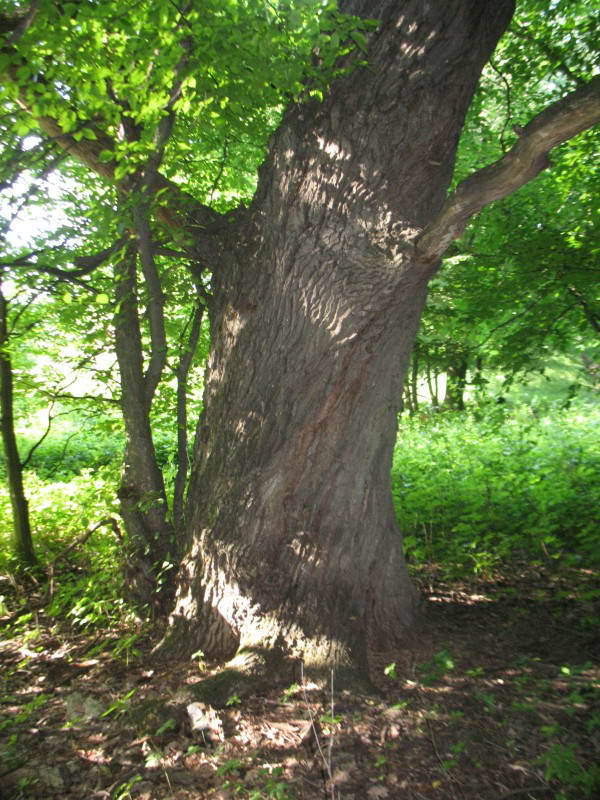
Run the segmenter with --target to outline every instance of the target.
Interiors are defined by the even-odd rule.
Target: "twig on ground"
[[[334,703],[333,694],[333,669],[331,672],[331,729],[326,757],[322,747],[315,719],[310,707],[306,693],[304,675],[303,662],[301,662],[301,676],[302,692],[312,731],[315,739],[317,751],[320,757],[329,786],[329,791],[327,792],[332,800],[340,800],[341,796],[339,792],[336,792],[336,787],[333,779],[332,764],[333,734]]]

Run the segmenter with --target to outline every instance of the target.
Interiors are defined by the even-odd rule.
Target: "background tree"
[[[2,439],[7,477],[13,514],[13,539],[15,556],[20,567],[32,567],[37,563],[33,547],[28,505],[23,482],[23,465],[16,440],[14,418],[14,390],[13,369],[10,351],[11,335],[14,339],[15,332],[9,317],[10,302],[4,294],[0,272],[0,410],[2,425]]]

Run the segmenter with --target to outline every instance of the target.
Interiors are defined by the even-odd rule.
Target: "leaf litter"
[[[233,798],[295,800],[382,800],[396,798],[420,800],[502,800],[510,798],[594,798],[600,790],[600,663],[598,573],[588,570],[524,563],[485,577],[451,580],[435,568],[420,576],[425,598],[424,622],[416,640],[390,664],[382,665],[377,691],[361,692],[336,686],[336,681],[275,686],[241,698],[235,694],[219,706],[198,702],[193,687],[210,673],[202,662],[153,663],[151,639],[141,632],[133,648],[121,646],[132,630],[78,632],[38,610],[30,619],[22,617],[5,630],[0,645],[0,797],[4,800],[50,799],[229,800]]]

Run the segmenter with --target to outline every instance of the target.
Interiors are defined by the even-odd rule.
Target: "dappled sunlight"
[[[429,594],[427,597],[428,602],[457,603],[468,605],[472,605],[484,602],[493,602],[493,598],[486,595],[474,593],[470,593],[463,591],[454,591],[446,593]]]

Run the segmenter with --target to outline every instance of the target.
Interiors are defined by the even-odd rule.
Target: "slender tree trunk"
[[[196,305],[192,312],[189,325],[189,331],[184,331],[181,344],[182,349],[176,371],[177,388],[176,393],[177,445],[177,466],[173,491],[173,517],[175,526],[178,530],[183,531],[185,518],[184,507],[185,492],[189,471],[188,434],[188,400],[187,395],[189,374],[200,335],[205,308],[204,304],[205,300],[198,291]],[[182,340],[187,333],[187,340]]]
[[[3,445],[9,491],[13,515],[13,548],[19,567],[31,567],[37,563],[33,547],[28,505],[23,482],[23,472],[14,429],[14,396],[12,364],[8,348],[9,341],[8,318],[8,304],[0,285],[0,406],[2,441]]]
[[[168,508],[162,472],[157,462],[150,422],[150,399],[143,367],[143,354],[138,313],[135,261],[135,253],[131,247],[117,267],[117,312],[115,316],[115,348],[119,366],[121,385],[121,403],[126,435],[124,466],[119,490],[120,510],[128,536],[127,575],[131,595],[138,605],[159,614],[165,610],[172,594],[172,570],[165,570],[165,566],[172,562],[174,547],[174,532],[168,518]]]
[[[405,390],[405,392],[410,413],[412,415],[417,412],[419,408],[418,387],[418,381],[420,361],[420,348],[418,340],[416,340],[413,349],[411,360],[410,371]]]
[[[439,402],[437,380],[437,371],[433,368],[433,375],[430,360],[426,356],[426,378],[427,386],[431,400],[432,406],[436,409],[438,409],[440,404]]]
[[[465,407],[464,397],[467,381],[468,360],[466,354],[460,352],[456,357],[454,362],[448,365],[446,374],[447,378],[444,405],[453,410],[463,411]]]
[[[407,574],[391,499],[390,470],[402,384],[426,294],[426,284],[436,266],[418,262],[413,241],[441,208],[452,173],[457,142],[480,71],[512,14],[509,0],[363,2],[342,3],[343,10],[381,16],[384,23],[370,44],[369,65],[336,82],[323,104],[308,102],[291,108],[274,138],[253,205],[232,229],[222,266],[213,285],[212,340],[198,453],[189,493],[187,549],[167,648],[200,649],[211,658],[226,659],[241,645],[282,642],[306,660],[335,661],[350,656],[363,662],[400,643],[415,619],[418,598]]]

